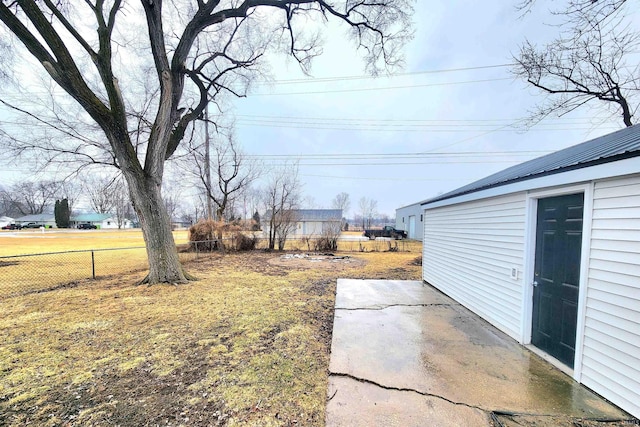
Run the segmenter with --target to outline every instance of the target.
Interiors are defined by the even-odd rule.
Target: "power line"
[[[259,96],[277,96],[300,95],[321,94],[336,93],[359,92],[376,91],[387,90],[406,89],[419,88],[432,87],[447,86],[467,84],[482,83],[509,80],[513,80],[512,76],[502,78],[486,79],[476,80],[472,80],[456,82],[434,83],[427,84],[379,87],[375,88],[356,88],[350,89],[328,90],[316,91],[294,92],[268,93],[256,93],[247,95],[248,97]]]
[[[298,84],[343,81],[361,80],[370,79],[389,78],[409,76],[429,74],[445,73],[486,69],[507,67],[515,65],[513,62],[508,64],[499,64],[469,67],[446,69],[424,70],[412,72],[391,74],[386,76],[341,76],[318,78],[314,77],[308,78],[295,79],[275,80],[271,82],[258,82],[258,84]]]
[[[237,126],[324,130],[353,131],[379,131],[434,132],[459,132],[484,131],[488,128],[494,128],[487,133],[498,132],[513,132],[524,119],[405,119],[342,117],[252,115],[237,115]],[[593,123],[589,118],[558,118],[546,120],[530,130],[541,131],[589,130]]]
[[[288,121],[293,120],[309,120],[332,121],[362,121],[385,122],[424,122],[428,123],[435,122],[453,123],[478,122],[496,122],[500,123],[507,122],[512,123],[522,119],[514,118],[486,119],[401,119],[379,118],[345,117],[324,117],[302,116],[289,116],[261,115],[236,114],[235,116],[249,119],[284,120]],[[573,122],[585,124],[591,123],[591,119],[585,118],[580,118],[555,117],[551,118],[546,118],[545,121],[562,122]]]
[[[375,163],[371,162],[367,163],[300,163],[299,166],[323,167],[330,166],[405,166],[428,165],[453,164],[477,164],[500,163],[517,163],[513,160],[495,160],[488,159],[484,160],[463,160],[441,161],[410,162],[379,162]],[[275,163],[270,165],[277,167],[282,167],[291,166],[284,163],[280,164]]]
[[[411,128],[393,129],[365,127],[348,127],[304,125],[300,125],[292,124],[288,125],[282,124],[265,124],[243,123],[242,126],[255,127],[260,127],[286,129],[299,129],[322,130],[351,131],[393,132],[412,132],[435,133],[460,133],[482,131],[486,130],[474,128],[464,129],[451,128],[445,129],[433,129]],[[561,131],[575,131],[590,130],[593,128],[587,127],[560,127],[550,128],[535,128],[529,129],[530,132]],[[488,131],[487,133],[496,132],[512,132],[517,131],[514,129],[505,129],[512,125],[506,125],[501,128]]]
[[[359,123],[358,121],[339,123],[332,123],[328,121],[319,120],[315,121],[297,121],[275,120],[253,119],[241,119],[235,123],[240,123],[254,126],[267,125],[300,126],[316,126],[320,125],[333,126],[345,125],[357,127],[383,128],[386,127],[391,128],[404,127],[427,128],[458,127],[495,127],[496,123],[471,123],[467,124],[462,122],[446,124],[436,123],[374,123],[371,120],[366,123]],[[563,126],[567,124],[559,124],[551,123],[542,126]]]
[[[401,182],[414,181],[437,181],[441,182],[458,181],[468,181],[468,178],[420,178],[416,177],[404,178],[376,177],[365,177],[343,176],[322,175],[308,174],[301,174],[299,175],[304,177],[321,178],[333,179],[348,180],[354,180],[377,181],[397,181]]]
[[[481,157],[492,157],[490,158],[509,156],[526,156],[546,154],[551,151],[545,150],[530,150],[528,151],[488,151],[446,152],[430,153],[420,152],[398,153],[343,153],[311,154],[255,154],[247,155],[246,158],[272,160],[286,160],[290,159],[301,160],[354,160],[361,159],[365,160],[392,159],[396,160],[401,159],[432,158],[459,158],[470,157],[475,159]]]

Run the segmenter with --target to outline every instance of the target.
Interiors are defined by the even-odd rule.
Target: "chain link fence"
[[[148,262],[145,247],[135,247],[72,251],[6,256],[0,256],[0,299],[14,296],[47,291],[70,286],[84,281],[148,270]],[[226,251],[247,250],[269,250],[269,239],[255,237],[248,248],[246,239],[226,238],[221,240],[200,241],[177,245],[181,262],[187,262],[219,254]],[[337,252],[346,252],[420,251],[420,242],[405,240],[339,240],[337,242]],[[316,239],[311,238],[288,239],[285,245],[284,251],[326,252],[326,249],[318,248]]]
[[[367,238],[353,239],[337,239],[335,249],[328,248],[325,244],[322,237],[308,237],[304,238],[287,238],[283,251],[332,252],[421,252],[421,243],[413,240],[397,240],[385,238],[378,238],[372,241]],[[183,245],[178,245],[181,258],[185,260],[195,259],[212,254],[227,251],[260,250],[269,250],[269,239],[261,237],[250,237],[244,236],[239,240],[233,237],[216,240],[193,241]],[[274,250],[278,251],[278,245],[276,241]]]
[[[121,248],[71,251],[7,256],[0,257],[0,298],[45,291],[68,286],[86,280],[144,270],[148,267],[145,247]]]

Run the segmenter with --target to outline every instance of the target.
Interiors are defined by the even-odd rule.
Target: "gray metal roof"
[[[296,211],[297,216],[298,214],[299,221],[340,221],[342,218],[342,209],[301,209]]]
[[[30,214],[32,215],[28,215],[20,217],[15,219],[15,221],[24,222],[46,222],[55,221],[55,217],[54,214]]]
[[[475,192],[516,182],[523,181],[549,175],[615,161],[633,157],[640,156],[640,125],[635,125],[591,140],[511,167],[452,191],[422,202],[422,206],[436,202]]]
[[[295,209],[291,211],[296,215],[296,220],[300,222],[305,221],[338,221],[342,220],[342,209]],[[270,210],[265,213],[264,220],[270,220],[272,213]]]

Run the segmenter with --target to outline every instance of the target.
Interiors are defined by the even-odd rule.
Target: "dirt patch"
[[[319,334],[319,339],[326,347],[328,355],[331,349],[334,315],[335,295],[337,282],[332,278],[319,280],[309,283],[304,289],[304,293],[314,297],[318,297],[318,306],[316,310],[310,310],[307,314],[312,324],[315,324]]]
[[[315,269],[320,268],[325,269],[329,269],[333,271],[339,271],[352,268],[358,268],[366,265],[366,261],[346,255],[341,255],[337,256],[333,254],[310,254],[304,253],[302,254],[285,254],[269,259],[269,264],[276,266],[298,269]]]
[[[174,425],[205,426],[224,425],[229,415],[225,413],[224,402],[221,398],[211,399],[216,391],[209,389],[207,393],[192,385],[198,383],[207,372],[207,350],[194,345],[190,352],[185,352],[187,357],[184,365],[168,375],[157,375],[150,364],[146,363],[133,369],[123,372],[111,369],[96,373],[93,380],[77,384],[62,384],[46,393],[46,400],[40,400],[38,404],[25,409],[13,411],[9,409],[6,414],[6,422],[11,425],[37,423],[47,420],[54,425],[76,426],[87,425],[167,426]]]

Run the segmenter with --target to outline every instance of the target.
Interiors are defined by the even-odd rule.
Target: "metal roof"
[[[55,221],[55,216],[52,214],[30,214],[32,215],[28,215],[17,218],[14,220],[21,222],[46,222]]]
[[[340,221],[342,218],[342,209],[301,209],[296,211],[297,216],[298,214],[299,221],[330,221],[334,220]]]
[[[425,205],[467,194],[512,183],[587,167],[633,157],[640,156],[640,125],[635,125],[552,153],[514,166],[437,197],[424,201],[420,204]]]
[[[70,219],[71,221],[80,222],[100,222],[113,217],[113,214],[90,213],[83,213],[85,214],[72,215]]]
[[[294,209],[290,211],[296,215],[296,219],[298,222],[309,221],[340,221],[342,218],[342,209]],[[264,220],[270,219],[272,213],[270,210],[265,213]]]

